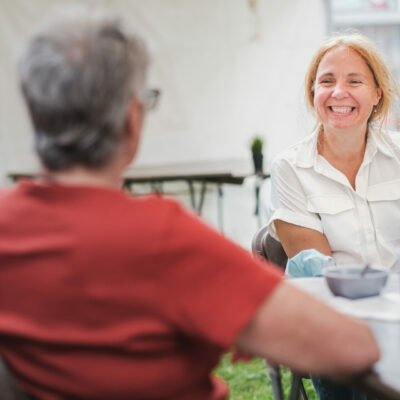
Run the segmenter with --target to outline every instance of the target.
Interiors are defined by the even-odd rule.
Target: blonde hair
[[[390,108],[394,101],[395,97],[400,97],[397,82],[389,70],[379,52],[372,41],[360,33],[353,33],[348,33],[335,35],[327,39],[322,45],[314,56],[306,74],[305,87],[306,102],[315,115],[314,100],[314,88],[317,71],[322,58],[331,50],[340,47],[348,48],[354,50],[362,57],[372,73],[376,87],[380,88],[382,92],[380,99],[368,121],[377,121],[381,120],[382,125],[387,118]]]

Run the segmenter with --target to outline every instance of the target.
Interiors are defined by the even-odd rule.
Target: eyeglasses
[[[156,107],[158,103],[161,92],[159,89],[150,89],[145,92],[145,93],[142,99],[142,102],[143,106],[146,111],[154,110]]]

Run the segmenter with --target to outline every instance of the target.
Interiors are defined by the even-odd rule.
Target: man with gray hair
[[[282,363],[294,369],[340,379],[368,368],[380,356],[369,327],[336,312],[285,282],[274,267],[255,260],[245,251],[212,230],[173,201],[154,197],[136,199],[120,190],[122,172],[136,154],[144,116],[151,97],[146,85],[147,54],[143,43],[136,35],[130,35],[117,18],[104,14],[79,10],[54,17],[31,37],[20,61],[21,85],[34,127],[35,146],[43,167],[40,177],[1,192],[0,200],[0,352],[11,367],[24,390],[40,399],[122,399],[222,400],[227,398],[227,386],[210,374],[221,354],[232,347]]]

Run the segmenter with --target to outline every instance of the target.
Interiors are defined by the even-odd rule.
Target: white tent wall
[[[162,97],[158,109],[148,115],[136,164],[141,165],[213,160],[246,159],[250,158],[249,143],[255,134],[265,137],[266,167],[275,154],[304,136],[311,129],[311,121],[305,110],[303,95],[304,74],[313,53],[325,34],[325,17],[323,0],[91,0],[78,2],[110,8],[119,12],[147,39],[152,56],[149,85],[161,89]],[[54,7],[69,4],[73,1],[41,0],[1,0],[0,9],[0,186],[10,184],[6,177],[7,172],[30,169],[37,163],[32,151],[31,128],[18,88],[15,64],[25,38],[37,23]],[[246,247],[257,226],[253,213],[254,209],[253,185],[249,183],[241,187],[225,187],[224,213],[226,234]],[[204,208],[204,217],[216,226],[216,198],[214,192],[208,194]]]

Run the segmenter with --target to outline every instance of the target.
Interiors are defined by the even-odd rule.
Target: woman
[[[360,34],[333,36],[320,47],[311,63],[306,78],[306,99],[317,120],[317,126],[314,132],[299,143],[280,154],[273,162],[269,228],[270,233],[280,240],[289,258],[306,249],[315,249],[326,255],[334,258],[336,265],[369,263],[391,268],[396,260],[396,250],[400,245],[400,139],[386,131],[383,126],[397,91],[395,82],[384,62],[372,43]]]
[[[311,271],[319,272],[332,261],[331,256],[338,267],[345,264],[373,264],[391,268],[396,260],[396,249],[400,247],[400,140],[385,130],[383,126],[397,91],[395,82],[384,62],[372,43],[360,34],[333,36],[320,47],[311,63],[306,78],[306,99],[317,120],[316,130],[299,143],[280,154],[273,163],[270,209],[269,232],[281,242],[289,258],[288,269],[290,275],[292,270],[306,275]],[[327,400],[335,399],[348,400],[364,399],[365,397],[345,388],[318,377],[311,377],[320,399]]]

